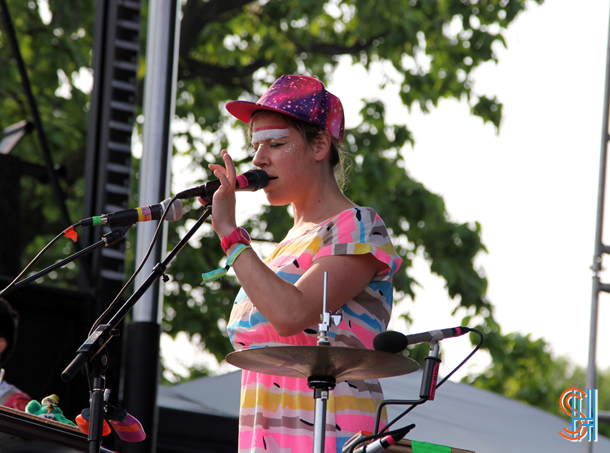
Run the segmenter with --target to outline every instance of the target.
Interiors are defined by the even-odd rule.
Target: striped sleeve
[[[372,208],[357,207],[343,212],[331,220],[324,229],[320,247],[312,260],[325,256],[346,255],[360,255],[371,253],[380,261],[388,266],[390,276],[394,275],[403,262],[392,244],[390,236],[383,221]]]

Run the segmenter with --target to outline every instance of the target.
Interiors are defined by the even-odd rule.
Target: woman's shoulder
[[[320,225],[326,225],[330,223],[336,223],[344,221],[348,221],[351,219],[355,221],[368,223],[372,224],[377,223],[383,223],[382,219],[373,208],[364,206],[355,206],[345,210],[328,219]]]
[[[342,243],[354,241],[363,243],[370,242],[378,243],[379,241],[386,242],[390,240],[389,233],[384,222],[374,209],[369,207],[356,206],[341,212],[329,219],[317,229],[317,235],[321,237],[325,241],[330,241]]]
[[[293,229],[287,235],[278,245],[285,245],[310,236],[324,236],[333,230],[352,230],[356,228],[360,229],[369,230],[379,228],[385,229],[385,225],[380,217],[373,208],[360,206],[353,206],[337,213],[323,221],[314,225],[310,225],[299,229]]]

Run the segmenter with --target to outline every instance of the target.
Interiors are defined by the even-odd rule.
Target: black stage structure
[[[74,359],[77,349],[87,340],[92,324],[116,297],[125,283],[126,249],[124,240],[114,245],[98,249],[80,258],[81,270],[76,289],[61,289],[32,283],[6,294],[6,298],[20,313],[19,340],[10,364],[6,379],[38,400],[53,393],[60,395],[60,406],[66,416],[72,420],[89,404],[89,390],[85,377],[80,374],[69,382],[61,381],[62,370]],[[140,52],[141,0],[97,0],[93,58],[94,82],[91,100],[85,173],[87,183],[82,219],[130,208],[134,169],[131,145],[137,105],[143,99],[136,80]],[[0,238],[0,290],[6,287],[21,270],[19,231],[21,213],[19,185],[22,178],[35,177],[42,184],[51,184],[65,227],[75,224],[69,217],[59,182],[62,170],[55,167],[18,45],[18,41],[5,0],[0,0],[3,31],[11,40],[11,51],[17,63],[32,119],[14,127],[23,126],[24,133],[36,133],[46,166],[35,166],[7,153],[0,153],[0,186],[4,195],[0,203],[0,225],[4,231]],[[106,388],[111,389],[111,404],[124,407],[142,423],[147,434],[146,441],[128,446],[131,453],[156,451],[158,416],[156,397],[160,369],[159,354],[160,319],[150,318],[120,326],[121,336],[112,338],[107,347],[110,360],[106,375]],[[150,0],[148,4],[150,30],[152,21],[164,21],[169,34],[154,52],[161,53],[166,62],[165,89],[154,95],[164,99],[164,112],[156,124],[150,124],[150,129],[163,130],[165,163],[169,161],[171,146],[169,124],[173,115],[173,95],[177,24],[177,1]],[[79,230],[78,250],[100,241],[108,229],[99,226]],[[162,176],[154,182],[158,187],[151,205],[167,197],[169,168],[162,160],[156,163]],[[160,248],[148,261],[160,262]],[[161,420],[176,419],[176,414],[168,416],[163,410]],[[144,102],[158,108],[158,101],[149,99]],[[152,354],[142,354],[141,346],[145,344]],[[111,449],[114,445],[108,436],[103,442]],[[152,287],[151,291],[159,298],[159,287]]]

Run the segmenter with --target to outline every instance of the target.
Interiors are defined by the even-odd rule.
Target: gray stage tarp
[[[414,422],[417,427],[408,434],[407,439],[416,440],[470,450],[479,453],[582,453],[581,443],[566,441],[558,432],[570,427],[570,421],[526,404],[465,384],[448,381],[437,390],[436,398],[416,408],[394,427],[400,427]],[[237,371],[223,375],[198,379],[171,387],[161,387],[159,391],[158,404],[161,410],[166,409],[179,410],[219,417],[236,425],[239,407],[240,380],[241,372]],[[386,399],[418,399],[421,382],[421,371],[403,376],[381,379]],[[610,439],[599,436],[599,441],[594,444],[593,453],[610,452]],[[401,413],[407,406],[387,406],[390,419]],[[200,426],[193,431],[203,433],[206,426]],[[196,416],[192,420],[196,424]]]

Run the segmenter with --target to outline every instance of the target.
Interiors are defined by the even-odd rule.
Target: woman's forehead
[[[267,111],[259,111],[254,114],[252,118],[252,129],[256,129],[256,124],[262,124],[260,123],[269,124],[274,124],[278,126],[287,127],[287,123],[283,114]]]
[[[262,111],[257,113],[252,119],[251,130],[251,142],[254,144],[262,141],[282,138],[290,135],[290,127],[284,118],[284,115],[272,112]]]

